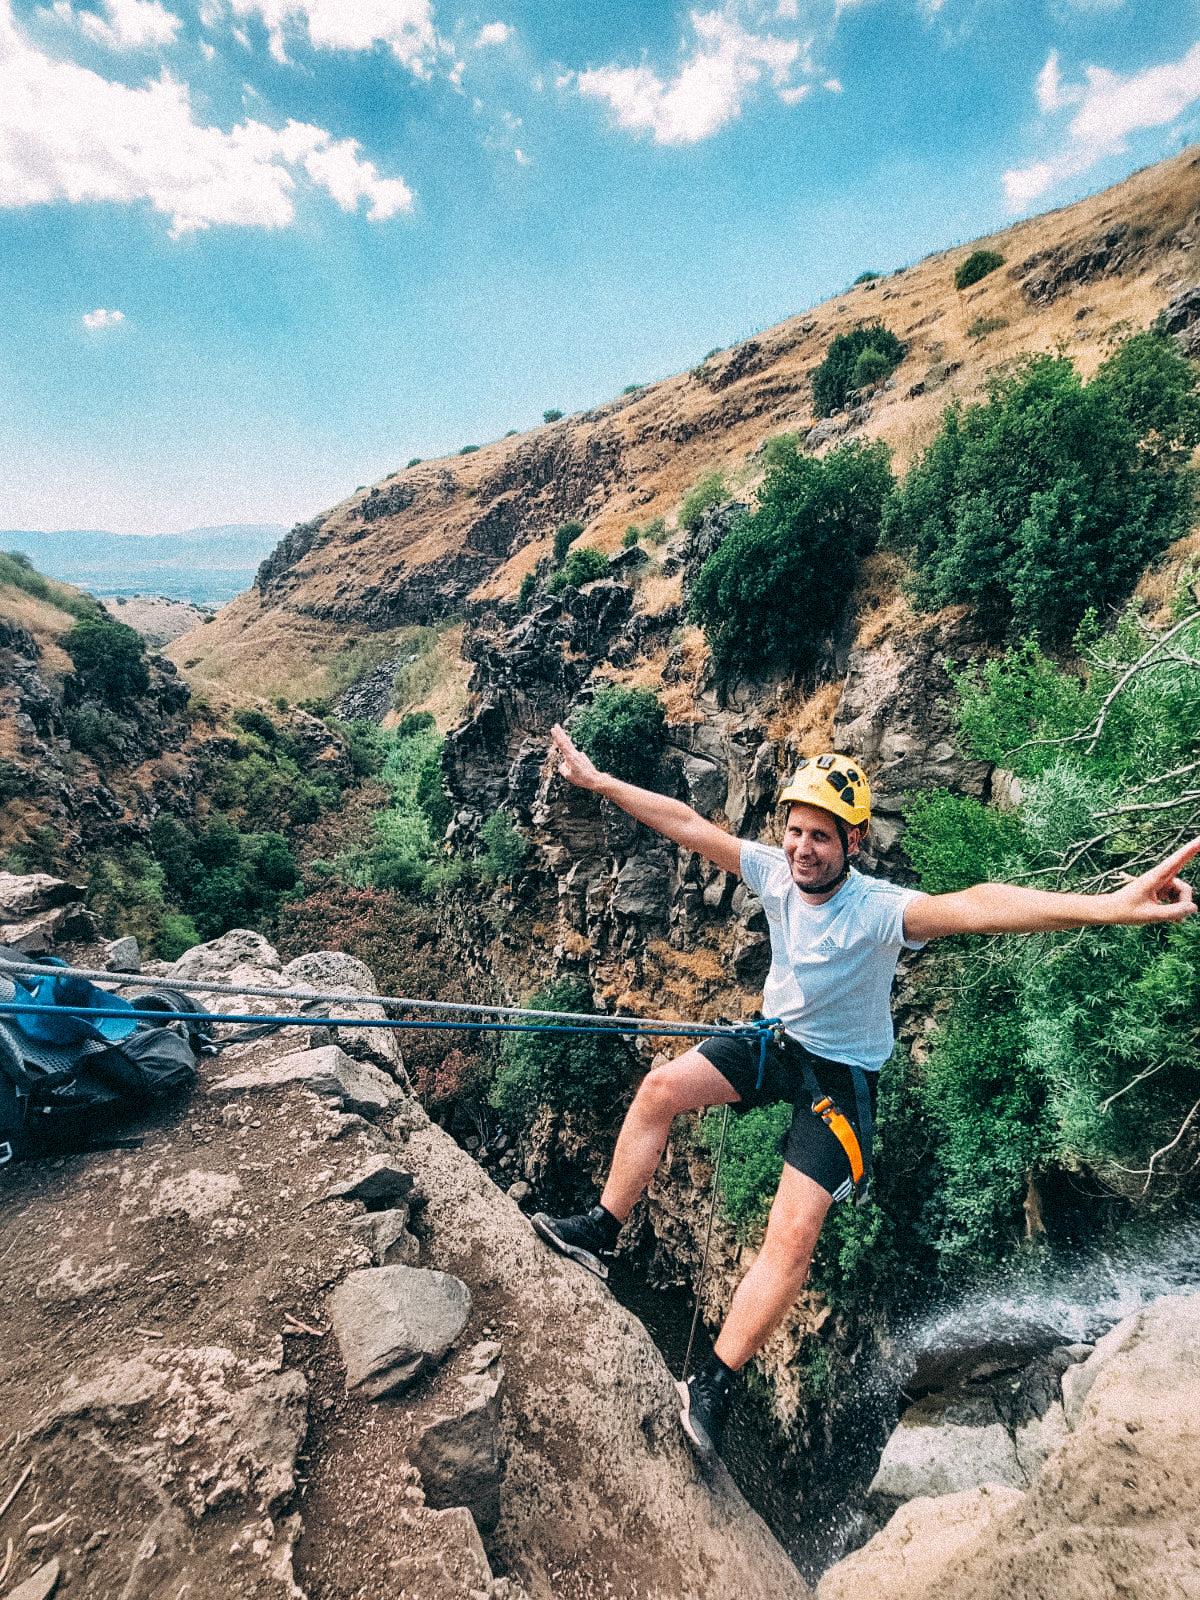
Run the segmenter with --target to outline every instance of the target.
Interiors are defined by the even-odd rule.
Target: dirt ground
[[[118,1132],[142,1146],[29,1161],[0,1175],[0,1267],[6,1292],[0,1380],[4,1400],[0,1462],[0,1515],[0,1590],[7,1592],[55,1557],[61,1565],[59,1591],[132,1600],[305,1591],[311,1599],[499,1594],[466,1513],[427,1510],[418,1477],[402,1455],[411,1418],[405,1409],[346,1397],[338,1348],[321,1315],[326,1290],[351,1268],[373,1263],[344,1225],[362,1203],[319,1199],[382,1145],[378,1131],[305,1090],[290,1087],[226,1102],[206,1095],[209,1081],[305,1046],[308,1032],[297,1027],[229,1059],[202,1062],[199,1083],[187,1096]],[[487,1311],[477,1307],[461,1342],[483,1337]]]

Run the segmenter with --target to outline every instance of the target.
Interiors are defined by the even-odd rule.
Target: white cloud
[[[483,26],[475,40],[475,48],[485,48],[491,46],[501,46],[508,42],[515,30],[509,25],[501,21],[497,21]]]
[[[798,15],[798,0],[778,0],[775,14],[778,18],[786,20],[795,20]]]
[[[180,18],[167,11],[159,0],[105,0],[108,22],[92,11],[78,11],[75,15],[82,30],[93,41],[113,49],[133,49],[172,44],[181,25]],[[55,10],[61,16],[69,7],[56,6]]]
[[[122,323],[125,319],[122,310],[98,308],[82,315],[82,321],[85,328],[90,331],[96,331]]]
[[[1125,152],[1129,135],[1139,130],[1167,126],[1200,97],[1200,41],[1179,60],[1123,77],[1102,67],[1086,66],[1084,84],[1063,84],[1056,51],[1051,53],[1036,80],[1035,91],[1042,114],[1052,114],[1073,106],[1077,108],[1069,124],[1065,146],[1055,157],[1004,172],[1003,181],[1010,206],[1021,210],[1063,180],[1088,170],[1104,156]]]
[[[696,41],[674,77],[667,83],[646,65],[622,68],[610,66],[580,72],[574,81],[579,93],[607,101],[618,126],[640,133],[649,132],[657,144],[682,146],[707,138],[740,114],[744,101],[766,73],[777,92],[795,94],[787,82],[800,52],[800,42],[747,31],[728,7],[725,11],[690,14]]]
[[[514,156],[518,164],[522,166],[527,166],[532,164],[533,158],[530,156],[519,147],[514,147]]]
[[[826,91],[839,94],[843,92],[843,86],[838,78],[830,78],[823,81],[822,86]]]
[[[434,60],[445,48],[434,28],[431,0],[231,0],[233,12],[240,16],[258,15],[267,29],[271,53],[280,61],[286,61],[284,36],[287,26],[304,31],[314,49],[365,51],[380,43],[389,47],[397,60],[417,76],[427,77]]]
[[[166,73],[140,87],[129,88],[69,62],[55,61],[27,45],[14,24],[9,0],[0,0],[0,207],[12,208],[57,202],[147,203],[170,220],[175,237],[216,224],[282,228],[295,219],[293,198],[300,174],[327,191],[342,210],[354,210],[365,200],[369,220],[382,221],[413,208],[413,194],[401,178],[383,178],[353,139],[337,140],[321,127],[290,121],[280,130],[249,118],[228,131],[196,122],[186,87]]]

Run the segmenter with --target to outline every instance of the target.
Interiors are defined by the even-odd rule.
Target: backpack
[[[159,1026],[128,1014],[136,1008],[129,1002],[82,979],[55,976],[55,958],[36,962],[0,946],[0,1002],[54,1008],[33,1013],[0,1012],[0,1164],[53,1151],[111,1148],[118,1144],[107,1131],[121,1118],[191,1084],[195,1076],[195,1055],[215,1048],[203,1028],[209,1014],[169,989],[137,998],[136,1010],[196,1011],[196,1021]]]

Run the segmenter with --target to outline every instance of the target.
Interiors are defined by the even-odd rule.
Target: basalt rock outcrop
[[[1054,1595],[1062,1600],[1155,1600],[1163,1594],[1200,1594],[1200,1550],[1197,1546],[1195,1506],[1200,1484],[1200,1297],[1163,1298],[1124,1320],[1102,1338],[1082,1363],[1070,1363],[1062,1373],[1066,1427],[1026,1489],[995,1482],[908,1502],[864,1548],[829,1570],[818,1587],[819,1600],[853,1600],[867,1592],[881,1600],[945,1600],[969,1594],[976,1600]]]
[[[10,1586],[33,1581],[57,1562],[57,1580],[84,1594],[311,1597],[315,1600],[549,1600],[562,1594],[699,1600],[716,1592],[775,1600],[809,1593],[782,1550],[723,1473],[705,1478],[678,1429],[675,1386],[648,1334],[593,1277],[549,1251],[480,1168],[388,1077],[383,1107],[359,1091],[365,1068],[324,1047],[309,1052],[301,1001],[275,1001],[297,1021],[267,1039],[246,1040],[220,1022],[224,1060],[201,1062],[199,1092],[132,1125],[141,1147],[27,1163],[0,1173],[7,1336],[0,1353],[9,1435],[0,1450],[0,1491],[15,1490]],[[260,982],[286,970],[265,940],[241,933],[217,949],[189,951],[188,972]],[[412,1222],[416,1261],[378,1265],[369,1224],[402,1208]]]

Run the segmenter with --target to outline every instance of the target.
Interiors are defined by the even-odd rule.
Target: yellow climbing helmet
[[[850,825],[861,828],[864,833],[869,829],[871,813],[871,798],[868,782],[857,761],[852,758],[832,753],[825,753],[813,758],[805,758],[800,761],[794,775],[779,796],[779,803],[803,803],[823,808]]]

